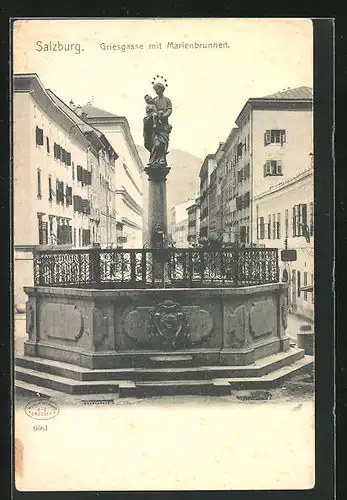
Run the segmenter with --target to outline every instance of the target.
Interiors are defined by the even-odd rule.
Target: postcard
[[[311,490],[315,484],[314,318],[314,241],[315,233],[313,120],[313,21],[297,18],[56,19],[16,19],[13,24],[12,117],[14,232],[14,393],[15,486],[18,491]]]

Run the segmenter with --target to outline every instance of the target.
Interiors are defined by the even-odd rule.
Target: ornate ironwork
[[[217,250],[196,248],[183,249],[167,248],[160,251],[156,249],[108,249],[93,248],[77,250],[39,250],[34,255],[34,285],[52,286],[102,288],[123,288],[204,287],[237,287],[279,282],[278,249],[249,248],[235,249],[225,248]],[[152,271],[156,263],[160,263],[163,270],[161,279]]]

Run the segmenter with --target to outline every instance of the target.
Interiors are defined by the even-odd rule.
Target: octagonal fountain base
[[[313,359],[304,355],[304,350],[290,348],[290,338],[286,335],[287,318],[286,285],[278,283],[238,288],[102,290],[50,287],[32,287],[24,289],[28,295],[27,310],[27,328],[28,338],[24,346],[24,355],[16,358],[15,378],[17,390],[49,396],[52,390],[72,394],[114,394],[141,397],[155,395],[184,394],[229,394],[232,389],[248,389],[273,387],[298,371],[309,370]]]

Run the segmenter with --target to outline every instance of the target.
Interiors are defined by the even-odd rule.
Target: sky
[[[249,97],[260,97],[288,88],[313,85],[313,23],[307,19],[157,19],[35,20],[23,19],[15,22],[13,45],[13,73],[37,73],[44,87],[50,89],[68,104],[72,98],[75,104],[83,105],[93,100],[95,106],[115,114],[127,117],[135,143],[142,145],[142,122],[145,111],[144,94],[154,95],[151,84],[153,77],[158,74],[167,79],[168,85],[165,94],[172,100],[173,110],[170,120],[173,127],[169,148],[185,150],[201,158],[216,151],[218,144],[226,139],[240,111]],[[176,49],[166,47],[168,42],[178,43],[220,43],[228,46],[222,48]],[[143,50],[102,50],[101,45],[143,44]],[[80,53],[76,53],[75,46],[70,50],[42,50],[46,44],[52,48],[58,44],[80,44]],[[149,44],[161,43],[161,48],[150,49]]]

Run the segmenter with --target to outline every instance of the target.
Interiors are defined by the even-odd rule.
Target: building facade
[[[14,272],[15,304],[27,300],[22,287],[33,283],[32,251],[39,246],[72,248],[76,233],[76,247],[88,246],[90,242],[89,195],[91,173],[88,161],[88,152],[92,145],[80,129],[75,124],[54,102],[44,88],[36,74],[20,74],[13,77],[13,157],[14,193],[13,197],[14,217],[14,235],[15,267]],[[85,182],[73,178],[73,169],[81,173]]]
[[[250,158],[250,136],[248,123],[239,128],[234,127],[231,131],[224,145],[223,151],[223,155],[218,163],[218,186],[217,205],[220,211],[218,227],[225,244],[235,244],[250,245],[250,166],[249,162]]]
[[[114,180],[115,186],[117,233],[113,244],[127,248],[141,248],[143,244],[143,208],[142,191],[143,175],[144,169],[132,136],[127,119],[97,108],[89,103],[78,110],[85,121],[90,125],[98,129],[107,139],[112,147],[119,155],[116,163]],[[111,176],[106,178],[106,182],[111,186],[113,180]]]
[[[308,165],[306,169],[292,178],[273,186],[269,189],[257,195],[254,200],[257,217],[257,245],[274,248],[296,250],[297,261],[280,262],[280,273],[281,281],[289,282],[289,292],[288,296],[291,312],[312,320],[314,316],[314,207],[313,184],[313,167]]]
[[[250,98],[235,121],[244,138],[249,136],[249,146],[245,148],[247,154],[243,161],[243,170],[249,163],[250,187],[250,202],[248,210],[250,221],[250,231],[249,244],[255,244],[257,233],[256,206],[252,201],[258,195],[269,189],[280,181],[285,182],[306,169],[310,161],[310,155],[313,150],[313,115],[312,111],[313,101],[312,89],[307,87],[301,87],[280,92],[261,98]],[[245,175],[237,173],[240,177]]]
[[[171,237],[174,244],[177,248],[184,248],[188,247],[189,223],[188,218],[188,214],[187,209],[192,206],[193,200],[191,199],[187,201],[177,205],[171,208],[170,214],[171,224]]]
[[[196,198],[194,202],[187,208],[188,222],[188,235],[187,240],[188,244],[194,246],[198,244],[200,236],[200,207],[199,198]]]
[[[72,168],[72,177],[75,185],[80,182],[88,185],[89,210],[88,210],[90,230],[90,243],[100,245],[103,249],[114,245],[117,239],[116,200],[116,186],[115,182],[116,170],[116,163],[119,157],[105,136],[97,129],[86,122],[86,117],[80,106],[74,107],[72,100],[69,107],[50,90],[47,90],[47,92],[56,105],[75,123],[71,130],[72,134],[77,129],[81,130],[89,141],[90,144],[87,151],[87,158],[88,170],[91,172],[89,180],[73,163]],[[74,247],[82,246],[79,243],[79,235],[74,229],[73,240]],[[77,199],[74,208],[75,216],[78,217],[78,201]]]

